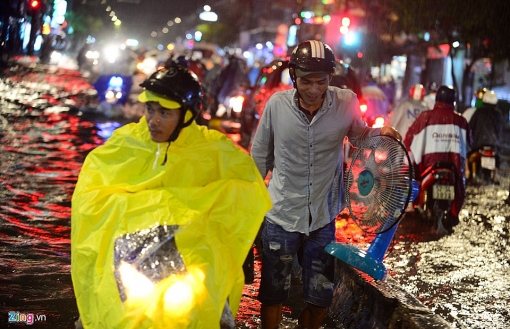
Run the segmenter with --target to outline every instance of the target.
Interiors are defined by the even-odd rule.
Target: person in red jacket
[[[467,149],[472,143],[472,137],[468,122],[459,113],[455,112],[456,92],[454,89],[448,86],[441,86],[438,90],[436,96],[436,101],[432,110],[426,111],[420,114],[409,128],[404,139],[404,144],[414,157],[417,169],[417,177],[420,177],[421,173],[430,166],[439,161],[450,162],[454,164],[456,168],[456,176],[455,199],[452,205],[451,214],[452,216],[450,224],[454,225],[458,223],[458,215],[463,204],[466,193],[465,189],[466,185],[465,170]]]

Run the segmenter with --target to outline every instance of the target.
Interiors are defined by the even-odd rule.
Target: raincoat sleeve
[[[168,148],[168,164],[153,168],[155,149],[144,129],[146,122],[121,127],[105,145],[99,147],[88,155],[81,170],[72,200],[71,262],[73,284],[81,319],[85,328],[218,328],[223,308],[227,299],[232,312],[236,315],[244,284],[242,265],[266,213],[272,206],[266,188],[251,158],[219,133],[206,131],[193,124],[182,131],[178,139]],[[165,224],[178,226],[175,241],[188,273],[186,280],[193,283],[193,293],[186,299],[184,294],[170,294],[176,279],[173,275],[158,282],[140,295],[130,296],[122,303],[114,273],[114,242],[122,235]]]

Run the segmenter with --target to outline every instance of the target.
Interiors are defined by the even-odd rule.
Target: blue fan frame
[[[382,229],[376,235],[366,252],[356,246],[337,242],[328,244],[325,248],[326,252],[353,267],[361,271],[378,280],[384,280],[387,275],[387,269],[383,262],[384,257],[396,231],[399,223],[404,214],[409,202],[414,200],[418,194],[419,186],[414,177],[414,170],[407,150],[403,144],[398,140],[389,136],[384,137],[390,138],[402,147],[410,168],[409,187],[402,196],[406,196],[406,200],[400,210],[400,215],[392,220],[394,221],[389,220],[385,222]],[[374,184],[369,182],[372,175],[370,172],[367,183],[371,189]],[[348,171],[351,171],[355,159],[354,158]],[[359,192],[368,194],[368,190]],[[365,147],[361,144],[360,149]],[[349,211],[351,212],[350,206]]]

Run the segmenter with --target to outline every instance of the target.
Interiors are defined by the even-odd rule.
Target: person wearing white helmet
[[[473,143],[469,149],[468,158],[471,159],[476,156],[476,152],[484,146],[490,146],[496,150],[496,164],[495,173],[493,179],[493,183],[498,184],[497,174],[500,160],[499,157],[501,150],[500,144],[503,131],[503,116],[500,110],[497,108],[498,98],[497,94],[493,90],[488,90],[483,94],[482,101],[482,106],[473,113],[469,121],[469,125],[471,129],[473,138]]]
[[[483,106],[483,102],[482,100],[484,95],[488,90],[488,89],[484,87],[485,88],[480,88],[475,91],[474,95],[475,99],[475,103],[473,107],[468,108],[462,112],[462,116],[465,117],[468,122],[472,119],[471,118],[477,109]]]
[[[270,97],[266,104],[252,144],[251,154],[263,178],[272,170],[268,188],[273,204],[272,209],[266,214],[261,234],[262,242],[262,270],[258,298],[261,303],[261,328],[266,329],[275,329],[279,327],[282,317],[282,305],[289,297],[291,277],[294,261],[297,257],[302,268],[303,296],[305,305],[298,319],[298,327],[316,329],[320,327],[332,302],[334,283],[334,259],[324,249],[331,241],[335,241],[335,218],[345,206],[343,184],[343,143],[345,135],[355,145],[372,136],[383,134],[392,136],[400,140],[400,135],[393,127],[369,128],[362,119],[356,94],[350,90],[330,86],[330,81],[335,71],[336,61],[332,49],[321,41],[309,40],[298,45],[290,56],[289,73],[295,88],[277,92]]]
[[[390,125],[394,127],[398,130],[401,135],[405,137],[408,129],[415,120],[418,115],[425,111],[429,109],[426,103],[424,102],[425,90],[424,86],[421,84],[414,84],[410,89],[409,94],[409,98],[402,101],[394,108],[393,113],[390,118]]]

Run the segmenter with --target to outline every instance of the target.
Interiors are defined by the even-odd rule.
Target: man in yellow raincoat
[[[202,100],[200,85],[195,75],[182,67],[173,65],[156,72],[140,85],[145,88],[138,98],[147,105],[145,116],[137,123],[129,124],[117,129],[104,145],[98,147],[87,156],[79,176],[72,200],[72,279],[81,321],[84,328],[219,328],[224,305],[228,305],[234,317],[240,302],[244,281],[242,265],[262,222],[264,215],[272,206],[264,183],[251,157],[236,146],[223,134],[197,125],[194,120],[199,113]],[[119,241],[129,242],[140,232],[152,232],[155,227],[176,229],[172,236],[185,269],[157,280],[147,277],[139,261],[124,259],[120,264],[117,258]],[[148,268],[160,266],[159,261],[153,261]]]

